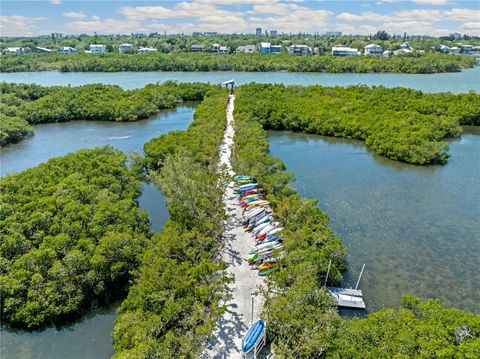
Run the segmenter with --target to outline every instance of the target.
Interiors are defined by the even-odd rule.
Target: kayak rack
[[[266,343],[266,331],[267,325],[265,321],[259,320],[251,326],[248,333],[242,340],[242,359],[259,359],[262,351]],[[257,334],[256,340],[255,338],[249,338],[250,333],[259,322],[262,322],[263,326],[261,333]],[[256,341],[252,346],[250,343],[251,347],[247,350],[244,350],[247,345],[246,340],[251,341],[252,339]]]

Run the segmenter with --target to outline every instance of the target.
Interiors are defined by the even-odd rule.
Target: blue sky
[[[425,34],[437,36],[458,32],[476,35],[480,35],[480,1],[415,0],[405,1],[394,0],[344,1],[216,0],[166,1],[92,1],[57,0],[43,1],[1,1],[0,36],[27,36],[60,32],[68,34],[92,33],[95,31],[100,34],[128,34],[132,32],[145,32],[190,33],[196,31],[217,31],[223,33],[253,33],[256,27],[288,33],[338,31],[349,34],[370,34],[380,30],[385,30],[391,33]]]

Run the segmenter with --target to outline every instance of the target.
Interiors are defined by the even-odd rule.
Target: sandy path
[[[255,243],[250,234],[244,232],[242,224],[242,210],[232,188],[226,187],[224,199],[229,217],[225,224],[224,240],[225,244],[222,253],[222,259],[229,264],[228,273],[235,279],[229,286],[229,290],[232,295],[232,299],[225,302],[227,310],[217,323],[218,330],[214,332],[211,340],[201,358],[241,358],[241,342],[251,323],[252,317],[252,293],[256,293],[263,282],[263,278],[258,276],[256,271],[250,269],[245,259]],[[233,120],[234,96],[230,95],[227,107],[227,125],[222,143],[220,147],[220,166],[226,165],[229,174],[233,175],[230,160],[234,135]],[[263,299],[260,295],[255,297],[254,314],[254,320],[258,320],[263,304]]]

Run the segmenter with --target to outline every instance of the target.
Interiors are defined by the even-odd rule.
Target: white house
[[[107,51],[106,46],[101,44],[92,44],[89,46],[89,50],[88,53],[106,53]]]
[[[77,53],[77,50],[75,48],[67,46],[63,46],[58,49],[58,53],[63,54],[73,54]]]
[[[413,49],[405,48],[401,48],[399,49],[394,51],[393,54],[396,56],[400,55],[404,55],[411,54],[413,51]]]
[[[259,46],[259,52],[262,54],[276,54],[281,53],[281,45],[271,45],[271,43],[267,42],[261,42]]]
[[[308,55],[312,54],[312,48],[306,45],[297,45],[293,44],[288,47],[288,53],[294,55]]]
[[[392,55],[392,51],[386,50],[388,51],[384,51],[382,54],[383,57],[390,57]]]
[[[140,47],[138,51],[138,53],[142,54],[145,53],[157,52],[158,50],[156,48],[146,47]]]
[[[411,51],[412,52],[415,50],[410,46],[409,42],[405,42],[400,45],[400,49],[406,49]]]
[[[211,52],[216,53],[229,53],[230,49],[228,46],[221,45],[217,43],[215,43],[212,45]]]
[[[442,44],[439,48],[440,52],[445,53],[449,53],[450,51],[450,47],[447,46]]]
[[[473,45],[462,45],[461,48],[461,52],[466,55],[470,55],[472,53],[473,49]]]
[[[360,52],[358,50],[358,49],[348,47],[340,46],[333,46],[331,52],[333,56],[359,56],[360,54]]]
[[[235,51],[237,53],[251,53],[255,52],[256,48],[256,46],[254,45],[245,45],[243,46],[238,46]]]
[[[133,45],[128,43],[124,43],[119,46],[119,52],[122,53],[132,53],[133,51]]]
[[[24,48],[16,47],[9,47],[4,50],[5,53],[12,54],[20,55],[25,54],[25,50]]]
[[[370,44],[364,47],[364,55],[367,56],[382,56],[383,52],[383,48],[380,46],[376,44]]]

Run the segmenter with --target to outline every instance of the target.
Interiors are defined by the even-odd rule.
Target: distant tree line
[[[462,132],[460,125],[480,125],[480,95],[473,92],[455,95],[449,93],[427,94],[413,89],[358,86],[345,87],[291,86],[264,84],[250,84],[240,87],[236,105],[237,113],[247,115],[251,120],[260,122],[266,129],[299,131],[316,134],[364,140],[367,146],[377,153],[392,159],[414,164],[444,163],[448,157],[448,146],[442,139],[457,136]]]
[[[436,53],[420,54],[416,53],[388,58],[365,56],[354,57],[322,56],[294,56],[286,54],[266,55],[256,53],[248,54],[177,53],[167,54],[158,53],[136,54],[102,53],[92,54],[80,54],[71,55],[49,54],[34,54],[27,56],[0,56],[0,72],[41,71],[55,70],[63,72],[100,72],[139,71],[241,71],[264,72],[279,71],[302,72],[355,73],[430,73],[457,72],[475,66],[475,58],[466,56],[455,56]]]

